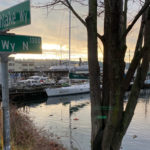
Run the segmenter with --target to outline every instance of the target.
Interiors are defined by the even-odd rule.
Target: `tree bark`
[[[101,116],[101,111],[99,107],[101,104],[101,100],[100,81],[100,67],[98,61],[97,41],[97,0],[89,0],[89,14],[87,18],[86,19],[87,28],[88,40],[88,61],[90,77],[90,81],[91,105],[91,113],[92,131],[92,140],[91,138],[92,144],[92,148],[98,131],[101,127],[102,126],[101,121],[100,119],[99,121],[99,116]]]
[[[125,94],[124,77],[125,63],[124,61],[126,49],[126,36],[122,38],[126,30],[126,26],[125,14],[122,13],[128,10],[127,8],[123,11],[123,0],[105,0],[105,7],[104,30],[104,49],[103,72],[103,86],[102,101],[101,99],[101,95],[99,95],[99,73],[97,57],[97,40],[96,35],[97,31],[96,26],[96,0],[89,0],[89,15],[86,20],[87,24],[88,40],[88,56],[90,76],[91,96],[91,106],[92,128],[92,150],[119,150],[121,145],[122,140],[125,133],[129,124],[130,124],[137,101],[140,90],[146,76],[148,65],[149,56],[148,51],[148,46],[146,43],[150,42],[148,39],[150,39],[146,33],[145,36],[145,46],[140,53],[136,53],[132,63],[134,67],[131,75],[132,76],[135,69],[137,65],[141,58],[143,60],[139,69],[137,75],[134,85],[132,89],[128,104],[125,113],[123,109],[124,92]],[[106,119],[97,120],[96,115],[106,116]],[[98,107],[100,108],[105,107],[107,109],[94,110]],[[128,78],[128,84],[130,83],[131,77]],[[146,31],[148,33],[148,27]],[[142,54],[144,50],[144,56]]]
[[[104,130],[102,144],[102,150],[108,150],[113,149],[112,142],[114,137],[117,130],[120,126],[119,122],[121,121],[123,113],[123,102],[122,87],[122,83],[124,75],[124,71],[125,65],[124,60],[125,48],[124,41],[120,42],[120,40],[122,36],[123,26],[122,27],[123,18],[122,14],[123,10],[123,5],[122,0],[105,0],[105,12],[104,33],[104,39],[105,37],[104,46],[104,58],[103,75],[104,73],[103,80],[103,105],[105,105],[112,108],[112,110],[105,113],[108,113],[106,114],[108,118],[104,125]]]

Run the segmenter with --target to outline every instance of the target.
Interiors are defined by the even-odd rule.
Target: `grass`
[[[25,114],[18,110],[13,106],[11,106],[10,113],[11,134],[11,146],[12,150],[66,150],[62,145],[57,143],[58,142],[49,138],[51,137],[47,135],[46,131],[39,129],[36,128],[31,120]]]

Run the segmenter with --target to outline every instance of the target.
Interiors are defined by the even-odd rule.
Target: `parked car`
[[[28,78],[36,81],[42,84],[46,83],[46,81],[47,83],[49,79],[47,78],[49,77],[38,76],[31,76]]]
[[[42,84],[38,81],[33,79],[28,79],[25,81],[27,81],[26,85],[29,86],[38,86]]]
[[[25,86],[37,86],[41,85],[41,83],[33,79],[28,79],[26,80],[22,80],[18,81],[18,85]]]

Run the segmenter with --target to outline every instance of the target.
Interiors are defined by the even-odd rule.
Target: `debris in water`
[[[133,139],[137,138],[137,135],[133,135]]]

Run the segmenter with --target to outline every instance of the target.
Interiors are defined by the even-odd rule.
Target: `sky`
[[[69,11],[66,9],[62,9],[65,7],[56,7],[55,10],[43,8],[38,9],[32,7],[34,5],[45,4],[50,1],[48,0],[31,0],[31,20],[31,24],[23,27],[19,27],[10,31],[12,33],[24,35],[40,36],[42,39],[42,55],[22,55],[18,54],[13,56],[18,59],[22,58],[27,59],[61,59],[68,59],[69,55],[68,49],[69,37],[69,28],[68,17]],[[79,60],[81,57],[83,61],[87,59],[87,34],[86,29],[72,14],[71,23],[71,60]],[[128,39],[128,45],[129,45],[128,49],[132,49],[130,50],[130,55],[132,55],[132,50],[136,41],[137,32],[135,32],[139,29],[137,24],[131,33]],[[24,1],[25,0],[0,0],[0,10],[4,10],[12,6]],[[84,19],[87,15],[88,14],[87,9],[87,7],[85,7],[74,4],[74,7]],[[133,7],[133,5],[130,5],[129,15],[132,19],[132,16],[137,13],[138,7]],[[103,33],[103,25],[102,18],[98,18],[98,29],[99,33]],[[101,43],[98,43],[99,53],[99,60],[103,61],[102,60],[102,47]],[[129,57],[129,52],[127,52],[127,57]]]
[[[21,58],[19,57],[30,58],[35,58],[40,59],[38,58],[47,59],[68,59],[69,55],[68,48],[69,38],[68,33],[69,35],[69,29],[68,16],[69,12],[66,8],[66,10],[61,10],[41,9],[43,8],[38,9],[33,8],[32,6],[35,5],[39,4],[38,1],[43,3],[41,4],[43,4],[49,1],[47,0],[32,0],[31,3],[31,20],[31,24],[23,27],[19,27],[11,30],[10,33],[25,35],[40,36],[42,39],[42,50],[43,54],[41,55],[15,55],[15,58]],[[74,16],[72,16],[71,35],[71,58],[78,60],[81,56],[81,58],[86,59],[87,57],[87,43],[86,30]],[[0,10],[4,10],[12,6],[24,1],[25,0],[0,0]]]

